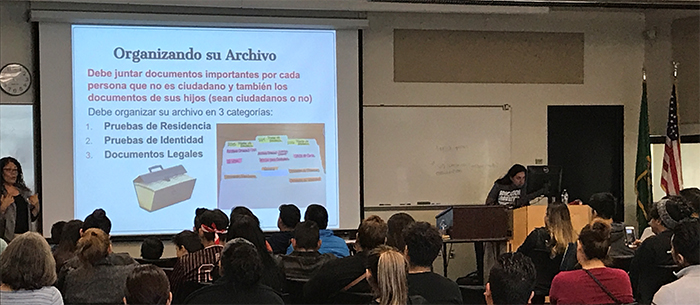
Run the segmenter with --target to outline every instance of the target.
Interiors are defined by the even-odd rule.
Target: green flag
[[[652,190],[651,163],[651,157],[648,116],[647,91],[646,81],[643,81],[643,88],[640,111],[639,124],[638,145],[637,150],[635,179],[636,209],[636,213],[638,225],[638,230],[641,231],[648,226],[647,214],[653,201]]]

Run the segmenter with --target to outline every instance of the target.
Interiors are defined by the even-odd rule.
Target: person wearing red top
[[[554,277],[550,291],[550,303],[555,304],[622,304],[634,302],[630,280],[626,272],[620,269],[606,267],[603,262],[607,255],[610,244],[610,238],[611,226],[605,223],[597,220],[583,228],[579,236],[577,250],[577,259],[583,270],[563,271]]]

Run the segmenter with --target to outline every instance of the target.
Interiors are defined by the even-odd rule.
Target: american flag
[[[663,162],[663,167],[661,175],[661,186],[667,195],[678,195],[683,185],[681,165],[681,156],[677,108],[676,87],[674,83],[670,100],[668,121]]]

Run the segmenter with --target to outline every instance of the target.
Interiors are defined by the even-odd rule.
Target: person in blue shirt
[[[349,250],[345,241],[341,238],[334,235],[332,230],[327,230],[328,218],[327,210],[323,206],[316,204],[311,204],[306,209],[304,217],[304,221],[313,221],[319,226],[319,237],[321,241],[321,245],[318,252],[322,254],[327,253],[333,254],[339,258],[349,256]],[[286,254],[290,254],[294,248],[290,245],[287,249]]]

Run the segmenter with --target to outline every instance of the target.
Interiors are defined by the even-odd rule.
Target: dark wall
[[[585,204],[592,194],[600,192],[611,192],[619,201],[615,221],[624,221],[623,182],[623,106],[548,106],[548,165],[559,165],[563,167],[562,188],[568,190],[570,201],[581,199]]]

